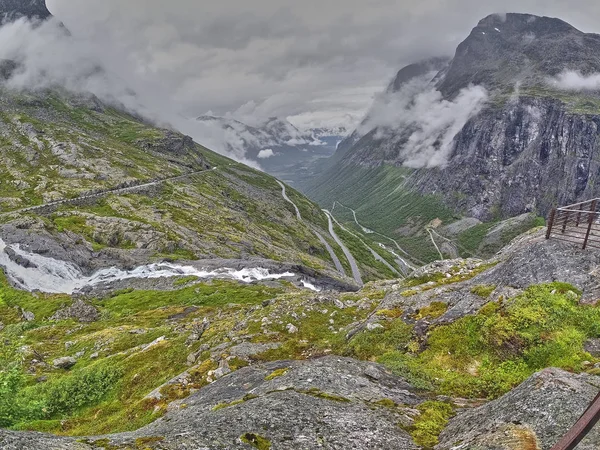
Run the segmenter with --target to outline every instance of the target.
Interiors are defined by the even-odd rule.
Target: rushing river
[[[168,278],[178,276],[195,276],[201,279],[228,279],[248,283],[264,280],[276,280],[295,276],[293,272],[273,273],[263,268],[246,268],[239,270],[228,268],[205,270],[193,267],[164,262],[140,266],[132,270],[123,270],[114,267],[100,270],[90,276],[85,276],[81,270],[74,264],[25,251],[18,244],[9,246],[16,254],[31,262],[31,267],[24,267],[11,260],[5,250],[7,246],[4,241],[0,238],[0,265],[11,280],[21,288],[30,291],[39,291],[49,293],[59,293],[70,294],[87,286],[91,286],[123,280],[134,279]],[[303,282],[304,286],[310,289],[317,290],[311,283]]]

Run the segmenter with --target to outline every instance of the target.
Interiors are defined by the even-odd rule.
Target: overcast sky
[[[493,12],[523,12],[560,17],[586,32],[600,32],[600,3],[595,0],[409,0],[210,0],[47,0],[49,9],[76,35],[97,42],[104,52],[114,56],[115,69],[135,89],[149,93],[155,92],[187,116],[197,116],[210,112],[219,115],[230,115],[255,124],[271,116],[290,117],[294,123],[315,126],[354,125],[368,109],[374,94],[381,90],[402,66],[430,56],[452,55],[457,44],[467,36],[479,19]]]

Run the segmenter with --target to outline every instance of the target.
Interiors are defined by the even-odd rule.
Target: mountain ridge
[[[325,171],[302,188],[325,207],[336,200],[355,209],[368,227],[403,239],[406,229],[412,235],[423,236],[424,229],[436,216],[447,224],[461,217],[471,217],[489,223],[525,214],[545,216],[555,204],[569,204],[599,195],[598,143],[600,136],[600,91],[562,88],[557,77],[569,70],[581,77],[600,71],[600,36],[583,33],[561,20],[524,14],[508,14],[505,18],[494,14],[482,19],[457,49],[454,59],[433,77],[415,76],[417,89],[383,93],[385,113],[393,117],[397,114],[403,121],[379,124],[375,121],[369,129],[354,133],[343,143]],[[441,114],[447,107],[455,114],[446,114],[447,125],[427,135],[429,109]],[[404,167],[405,162],[427,153],[438,166]],[[358,176],[366,186],[373,186],[362,205],[354,195]],[[390,219],[382,218],[374,192],[384,199]],[[473,111],[460,122],[453,119],[469,109]],[[422,145],[417,152],[413,147],[415,142]],[[469,96],[479,100],[469,103]],[[363,124],[370,122],[368,114]]]

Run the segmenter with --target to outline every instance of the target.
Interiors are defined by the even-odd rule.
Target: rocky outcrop
[[[70,306],[58,311],[52,316],[51,320],[55,320],[57,321],[69,319],[75,319],[82,323],[89,323],[97,321],[100,317],[99,311],[93,306],[81,300],[77,300]]]
[[[576,375],[557,369],[547,369],[533,376],[511,392],[497,400],[480,407],[458,414],[449,424],[440,437],[440,444],[435,447],[436,450],[465,450],[469,449],[486,450],[548,450],[561,439],[583,413],[598,393],[600,378],[585,374]],[[596,428],[577,446],[577,450],[594,450],[600,448],[600,429]]]
[[[442,101],[453,102],[462,90],[476,85],[486,90],[488,99],[483,108],[474,108],[472,117],[449,137],[442,133],[427,149],[440,158],[430,165],[432,157],[414,162],[406,150],[416,138],[412,132],[423,128],[423,124],[406,121],[396,128],[368,116],[357,132],[341,143],[333,160],[337,164],[316,180],[308,191],[317,198],[325,198],[337,174],[343,171],[343,166],[371,168],[385,164],[401,167],[409,159],[411,167],[421,167],[411,177],[411,191],[439,196],[458,213],[486,221],[532,212],[546,215],[552,206],[597,197],[600,193],[598,151],[600,140],[600,92],[562,90],[553,80],[564,71],[574,71],[587,75],[600,72],[600,35],[582,33],[562,20],[525,14],[507,14],[506,16],[492,15],[482,20],[458,47],[452,61],[422,86],[425,91],[408,90],[402,96],[414,96],[426,91],[438,90]],[[423,72],[408,66],[400,80],[423,78]],[[396,184],[389,187],[389,195],[404,195]],[[440,151],[445,137],[450,139],[449,146]],[[351,193],[357,188],[351,184],[342,188]],[[389,104],[411,104],[409,98]],[[371,124],[371,131],[365,128],[365,123]],[[339,201],[347,200],[341,195]]]
[[[62,357],[54,360],[52,364],[55,368],[67,370],[73,367],[77,362],[76,358],[70,357]]]
[[[433,287],[429,284],[425,284],[413,290],[409,289],[389,293],[383,301],[381,307],[385,309],[403,309],[405,320],[410,321],[421,309],[429,306],[434,302],[446,304],[447,308],[442,315],[434,320],[422,319],[417,326],[417,333],[424,335],[430,326],[450,323],[468,315],[477,313],[484,305],[501,297],[505,299],[514,297],[530,286],[558,281],[571,284],[582,292],[581,303],[596,304],[600,299],[600,256],[597,252],[583,250],[579,247],[562,241],[546,240],[543,231],[528,233],[516,239],[497,256],[492,262],[494,266],[471,278],[470,274],[479,269],[485,262],[478,260],[452,260],[433,263],[417,270],[412,277],[432,276],[437,273],[449,278],[465,276],[466,281]],[[478,292],[478,287],[488,291],[485,296]]]
[[[492,14],[481,20],[466,39],[457,47],[456,53],[449,67],[437,84],[438,88],[447,99],[457,94],[459,90],[472,85],[482,85],[489,89],[503,88],[508,87],[512,89],[517,81],[521,86],[536,85],[544,82],[546,77],[556,75],[565,70],[577,70],[587,74],[600,71],[600,35],[583,33],[564,21],[557,18],[546,17],[524,14],[509,13],[509,14]]]
[[[51,450],[96,448],[94,441],[116,449],[135,447],[136,442],[153,442],[156,449],[244,449],[253,448],[246,442],[256,439],[269,444],[272,449],[314,449],[326,447],[332,449],[358,448],[363,449],[418,450],[412,439],[397,423],[410,424],[414,411],[409,407],[422,401],[405,381],[388,373],[380,365],[334,356],[310,361],[282,361],[244,368],[222,378],[186,399],[178,408],[174,407],[165,417],[134,433],[81,439],[61,438],[32,433],[18,433],[0,430],[0,447],[7,450],[36,450],[42,447]],[[405,406],[390,409],[376,403],[384,398]]]
[[[570,204],[574,202],[595,197],[599,194],[600,165],[597,161],[600,138],[600,110],[594,115],[574,113],[570,106],[555,98],[523,95],[501,107],[492,106],[487,108],[467,123],[455,138],[456,145],[447,167],[442,170],[423,171],[418,176],[417,189],[424,193],[438,192],[442,194],[448,204],[470,216],[489,221],[494,214],[501,213],[505,218],[533,211],[546,215],[553,205]],[[456,193],[461,193],[460,200],[456,199]]]
[[[0,17],[2,17],[4,21],[12,21],[24,17],[32,19],[35,18],[43,20],[52,16],[46,5],[45,0],[0,0]]]
[[[211,168],[206,160],[191,137],[186,135],[169,130],[162,130],[163,138],[143,139],[138,139],[135,144],[148,151],[157,153],[170,160],[181,163],[185,162],[186,157],[193,156],[193,166],[196,171],[199,165],[206,169]]]

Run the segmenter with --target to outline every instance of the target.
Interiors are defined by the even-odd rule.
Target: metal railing
[[[592,247],[600,249],[600,214],[597,209],[600,205],[600,199],[593,199],[588,201],[553,209],[549,217],[547,230],[546,239],[552,238],[582,245],[582,248]]]
[[[587,201],[553,209],[549,218],[546,239],[556,239],[581,245],[583,249],[591,247],[600,249],[600,214],[598,210],[600,199],[594,199]],[[600,420],[600,393],[576,423],[568,432],[551,450],[575,450],[577,446]]]
[[[577,446],[600,420],[600,394],[599,394],[581,417],[569,431],[551,450],[574,450]]]

